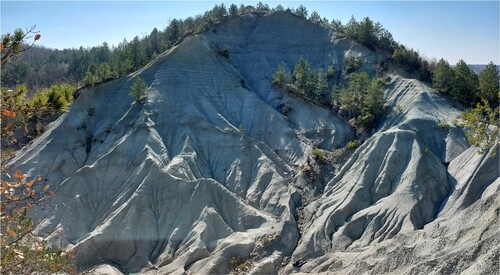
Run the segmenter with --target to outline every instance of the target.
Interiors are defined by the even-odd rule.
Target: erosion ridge
[[[204,34],[191,36],[132,75],[83,90],[69,111],[52,124],[48,130],[11,161],[11,167],[27,172],[30,177],[41,176],[52,186],[55,195],[47,203],[56,207],[36,209],[30,214],[43,221],[40,231],[51,243],[76,250],[78,266],[89,268],[102,264],[114,265],[123,272],[198,273],[229,273],[235,260],[251,273],[329,272],[342,274],[368,272],[378,273],[485,272],[498,269],[498,159],[469,148],[462,130],[453,124],[461,113],[423,83],[393,74],[386,90],[390,110],[376,132],[354,151],[317,197],[312,197],[300,189],[305,185],[300,167],[307,163],[314,146],[329,150],[343,147],[355,134],[345,120],[328,110],[275,90],[271,87],[271,77],[279,65],[291,68],[302,55],[316,68],[332,66],[340,71],[347,56],[360,56],[364,69],[373,75],[383,56],[287,12],[277,12],[264,16],[248,14],[230,19]],[[144,104],[134,103],[127,93],[136,77],[144,79],[148,85],[148,98]],[[277,111],[282,104],[288,104],[293,111],[286,116]],[[228,49],[229,58],[219,55],[219,49]],[[95,108],[95,114],[89,115],[88,108]]]

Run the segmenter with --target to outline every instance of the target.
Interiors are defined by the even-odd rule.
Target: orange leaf
[[[34,180],[30,180],[32,181],[26,182],[26,186],[29,187],[30,187],[34,184]]]
[[[15,232],[10,229],[7,229],[6,232],[13,237],[16,237],[17,235]]]
[[[27,201],[27,206],[26,204],[27,209],[31,209],[32,208],[32,204],[28,202]]]
[[[13,111],[8,110],[4,109],[5,110],[1,110],[1,114],[2,116],[11,117],[16,117],[16,113]]]
[[[12,143],[16,143],[17,141],[17,139],[16,138],[13,138],[10,140]]]
[[[50,185],[46,185],[43,189],[45,191],[47,191],[49,189]]]
[[[19,171],[21,170],[16,170],[15,175],[14,173],[14,178],[19,179],[25,178],[24,177],[24,175]]]
[[[39,175],[37,178],[37,181],[42,181],[42,179]]]
[[[9,136],[13,136],[14,134],[14,132],[12,131],[8,131],[5,133]]]

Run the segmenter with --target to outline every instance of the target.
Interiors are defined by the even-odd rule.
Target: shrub
[[[224,57],[227,58],[229,58],[229,50],[226,48],[219,50],[219,54]]]
[[[326,151],[318,148],[314,148],[312,152],[312,155],[316,160],[321,161],[326,161]]]
[[[249,265],[242,256],[233,256],[229,259],[228,264],[228,271],[233,271],[239,273],[241,273],[246,271],[249,269]]]
[[[351,150],[355,149],[361,145],[360,141],[356,140],[352,140],[347,143],[346,148],[347,150]]]
[[[361,59],[359,56],[355,57],[353,56],[349,56],[351,57],[346,58],[344,66],[345,71],[349,74],[358,71],[361,66]]]
[[[287,104],[283,104],[281,107],[281,112],[284,116],[288,116],[288,115],[293,109]]]

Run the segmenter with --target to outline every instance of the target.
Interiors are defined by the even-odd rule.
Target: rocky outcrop
[[[27,172],[30,177],[42,176],[51,186],[54,196],[45,202],[52,207],[37,208],[30,214],[43,222],[39,230],[52,244],[76,250],[76,261],[83,268],[101,265],[96,269],[117,272],[110,264],[125,272],[176,273],[190,272],[198,274],[245,271],[257,274],[305,272],[372,273],[406,272],[410,274],[436,272],[488,271],[498,265],[498,234],[495,230],[498,220],[498,158],[479,154],[468,146],[461,130],[452,123],[461,113],[423,83],[393,74],[386,90],[390,110],[377,131],[349,156],[331,177],[323,179],[328,184],[315,189],[320,195],[305,192],[309,185],[300,168],[309,162],[313,146],[329,150],[343,147],[355,134],[343,119],[326,108],[314,105],[273,89],[271,79],[278,65],[291,69],[302,55],[316,68],[332,66],[340,70],[347,56],[361,56],[364,69],[373,74],[381,58],[378,54],[287,12],[279,12],[264,16],[250,14],[230,19],[204,34],[188,37],[181,43],[132,75],[91,88],[81,90],[70,111],[62,116],[40,137],[22,151],[11,163],[12,168]],[[133,103],[128,94],[132,83],[139,76],[149,85],[146,103]],[[293,110],[285,116],[278,111],[284,103]],[[221,49],[227,49],[229,57],[218,54]],[[468,216],[478,220],[477,226]]]

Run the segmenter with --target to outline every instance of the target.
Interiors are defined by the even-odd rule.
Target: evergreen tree
[[[455,75],[453,83],[453,87],[451,91],[451,96],[457,101],[461,103],[465,106],[472,106],[478,86],[479,85],[477,76],[469,67],[463,60],[459,60],[455,68]]]
[[[308,14],[307,8],[301,4],[295,11],[295,15],[299,16],[300,17],[307,18]]]
[[[323,69],[321,68],[318,73],[317,75],[314,95],[317,102],[323,103],[326,98],[326,97],[328,90],[328,86],[327,77]]]
[[[275,8],[274,10],[277,11],[284,11],[285,10],[283,6],[280,4],[278,4]]]
[[[319,14],[317,13],[319,12],[313,11],[310,16],[308,20],[315,24],[319,24],[321,22],[321,18]]]
[[[480,72],[479,77],[479,88],[478,97],[487,100],[493,108],[497,107],[499,104],[500,87],[499,86],[499,71],[497,66],[492,62],[490,62],[483,71]]]
[[[229,15],[232,17],[234,17],[238,15],[238,9],[237,5],[236,5],[233,3],[232,3],[229,8]]]
[[[285,70],[281,65],[274,74],[272,84],[278,87],[283,88],[286,83],[286,74]]]
[[[144,80],[141,78],[137,78],[133,84],[131,88],[131,90],[129,94],[135,102],[143,103],[146,100],[147,96],[147,91],[148,87]]]
[[[451,90],[454,79],[454,71],[447,61],[441,58],[432,72],[432,82],[433,88],[440,92],[445,94],[449,94]]]
[[[301,93],[302,93],[306,90],[310,75],[310,66],[308,62],[305,58],[301,57],[300,58],[294,69],[293,75],[295,82],[293,83],[297,86]]]

